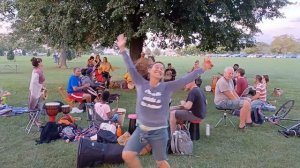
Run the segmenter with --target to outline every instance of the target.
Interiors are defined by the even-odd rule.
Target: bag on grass
[[[264,118],[262,113],[261,112],[261,108],[257,107],[259,108],[257,108],[253,111],[251,111],[251,116],[252,122],[256,123],[257,124],[262,124],[264,122]]]
[[[183,155],[191,155],[193,151],[193,143],[190,137],[190,135],[189,131],[185,128],[177,128],[177,129],[173,134],[171,138],[171,149],[173,153]]]
[[[45,126],[41,127],[42,129],[40,136],[40,139],[36,141],[38,143],[36,144],[48,143],[52,141],[53,140],[60,139],[60,133],[62,129],[62,126],[58,124],[55,122],[47,122],[47,124]]]
[[[107,144],[96,142],[90,141],[89,139],[81,138],[79,143],[77,157],[77,168],[91,167],[100,164],[108,163],[109,164],[119,164],[124,162],[122,158],[122,152],[124,147],[118,144]]]
[[[109,131],[100,129],[98,133],[97,134],[97,141],[103,143],[117,143],[117,136],[111,132]]]
[[[114,124],[108,123],[101,123],[100,128],[100,129],[109,131],[114,134],[116,133],[116,126]]]

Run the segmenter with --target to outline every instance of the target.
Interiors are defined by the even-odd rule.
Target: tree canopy
[[[271,44],[271,50],[272,52],[280,54],[295,53],[300,51],[300,45],[293,36],[288,35],[284,34],[286,35],[276,36],[275,36]]]
[[[14,28],[22,34],[28,32],[37,35],[37,40],[50,45],[60,47],[71,46],[75,48],[84,47],[93,43],[100,43],[105,46],[111,46],[114,42],[117,35],[124,32],[128,38],[130,51],[131,56],[136,59],[142,50],[145,39],[147,38],[146,33],[151,32],[153,35],[151,40],[156,41],[160,47],[178,47],[190,44],[197,44],[202,51],[213,50],[221,46],[228,50],[236,50],[248,46],[253,45],[254,41],[253,35],[260,31],[256,25],[264,18],[270,19],[283,16],[279,9],[289,4],[289,0],[195,0],[191,1],[177,0],[67,0],[37,0],[33,1],[23,0],[4,0],[2,15],[7,17],[9,13],[15,15]]]

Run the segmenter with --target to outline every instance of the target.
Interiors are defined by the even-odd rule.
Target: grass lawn
[[[205,125],[201,125],[201,136],[200,140],[194,142],[194,156],[179,156],[169,155],[169,161],[172,168],[219,167],[237,168],[264,167],[274,168],[289,167],[300,168],[299,158],[300,138],[286,138],[277,133],[278,127],[269,123],[265,123],[260,126],[247,129],[246,132],[240,132],[230,126],[220,126],[214,129],[213,127],[222,115],[216,110],[213,101],[213,94],[206,92],[208,103],[208,113],[204,123],[211,124],[211,136],[205,137]],[[44,167],[55,168],[60,167],[65,168],[76,167],[77,143],[66,143],[60,140],[47,144],[35,145],[35,139],[39,138],[39,134],[35,128],[28,136],[24,130],[29,118],[26,113],[15,117],[0,117],[0,168],[23,167],[32,167],[37,168]],[[268,88],[268,100],[277,100],[277,107],[289,99],[295,99],[295,105],[289,115],[291,117],[300,118],[300,88],[299,84],[300,78],[300,59],[278,59],[234,58],[212,58],[215,66],[212,70],[204,74],[202,87],[211,83],[211,79],[212,75],[222,72],[226,66],[231,66],[236,63],[246,70],[246,75],[250,83],[254,83],[254,76],[257,74],[268,74],[270,78],[270,84]],[[8,99],[9,104],[15,106],[25,106],[27,102],[28,89],[32,68],[30,60],[31,57],[21,57],[16,57],[16,62],[7,61],[5,57],[0,57],[0,64],[18,64],[19,73],[0,73],[0,87],[13,93]],[[46,86],[49,92],[49,96],[47,101],[62,100],[57,90],[58,86],[65,85],[66,87],[69,76],[72,72],[72,68],[78,66],[83,68],[86,64],[87,56],[68,62],[69,69],[58,69],[54,63],[52,57],[43,57],[44,67],[44,71],[46,78]],[[177,71],[180,77],[192,68],[193,62],[197,59],[203,60],[197,57],[157,57],[156,59],[165,63],[171,62]],[[135,101],[135,91],[121,90],[117,89],[110,92],[121,94],[119,107],[126,108],[128,113],[134,113]],[[112,73],[113,80],[121,80],[123,75],[126,70],[120,56],[108,56],[109,61],[115,66],[121,68]],[[173,95],[173,105],[175,105],[182,99],[186,99],[187,92],[179,91]],[[146,167],[155,167],[152,157],[149,155],[141,157],[142,164]],[[274,87],[278,87],[284,89],[284,94],[280,97],[272,97],[271,92]],[[83,118],[78,124],[82,127],[87,126],[86,117],[86,113],[75,115]],[[124,164],[122,165],[106,165],[98,167],[126,167]],[[238,117],[231,118],[237,126],[238,124]],[[128,121],[126,119],[123,130],[127,130]]]

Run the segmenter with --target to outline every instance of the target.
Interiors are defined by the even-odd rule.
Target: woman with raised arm
[[[129,168],[140,168],[142,166],[137,155],[142,150],[145,145],[149,143],[152,148],[152,153],[158,167],[162,168],[166,167],[166,168],[170,167],[167,161],[167,155],[166,150],[169,137],[168,133],[169,101],[174,91],[183,88],[183,86],[192,81],[200,74],[201,74],[206,70],[211,68],[212,64],[208,58],[204,63],[202,69],[198,69],[176,80],[168,82],[162,82],[164,75],[165,68],[164,64],[160,62],[156,62],[148,67],[149,77],[149,81],[145,80],[137,71],[130,57],[125,51],[126,39],[123,34],[118,36],[117,43],[128,70],[136,86],[137,93],[136,108],[137,120],[138,126],[127,143],[123,151],[122,156]]]

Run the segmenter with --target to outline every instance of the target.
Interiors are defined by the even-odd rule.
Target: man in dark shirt
[[[206,117],[207,110],[206,107],[207,103],[206,102],[206,97],[203,91],[196,85],[195,81],[193,81],[185,86],[185,89],[187,89],[190,91],[186,100],[187,101],[182,101],[180,102],[181,104],[178,109],[172,110],[170,112],[170,125],[171,133],[174,133],[176,129],[176,124],[177,120],[186,121],[200,121]]]

